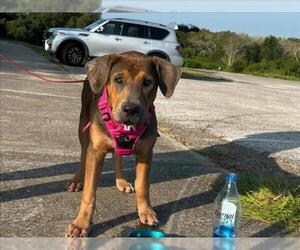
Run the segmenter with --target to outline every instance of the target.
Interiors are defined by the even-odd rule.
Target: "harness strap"
[[[113,118],[111,109],[108,100],[107,87],[106,89],[106,85],[103,90],[100,98],[98,104],[98,108],[100,112],[101,117],[104,122],[106,127],[112,138],[114,144],[115,154],[120,155],[129,155],[133,154],[134,149],[137,142],[140,138],[146,129],[149,125],[151,121],[152,116],[155,111],[155,106],[151,105],[148,110],[148,116],[147,120],[144,124],[136,126],[128,126],[124,124],[116,122]],[[83,133],[90,126],[91,122],[89,122],[83,129]]]

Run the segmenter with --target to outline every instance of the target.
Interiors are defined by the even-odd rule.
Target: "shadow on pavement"
[[[272,154],[288,150],[300,148],[300,131],[292,131],[290,132],[279,132],[261,133],[249,135],[244,138],[232,141],[227,143],[214,145],[200,149],[193,149],[197,152],[210,158],[217,166],[225,169],[231,171],[250,173],[258,177],[266,177],[269,173],[272,176],[286,177],[291,181],[295,181],[295,183],[299,183],[300,179],[299,175],[295,174],[295,170],[299,174],[300,169],[289,169],[290,171],[283,169],[272,156]]]
[[[25,170],[16,171],[14,172],[0,173],[0,180],[3,181],[17,180],[26,179],[38,178],[55,176],[74,173],[77,167],[78,169],[79,165],[79,162],[70,162],[72,163],[67,163],[49,166],[47,167],[37,168]]]
[[[215,195],[216,197],[216,193],[212,188],[212,190],[201,193],[170,202],[165,204],[159,205],[154,207],[154,209],[159,216],[160,220],[160,227],[166,224],[172,214],[174,213],[208,204],[214,201]],[[115,218],[115,219],[99,223],[94,225],[91,232],[91,236],[98,236],[102,234],[112,228],[116,226],[132,220],[137,220],[137,211],[129,214]],[[121,235],[124,237],[127,235]]]
[[[181,78],[186,79],[199,80],[204,81],[221,82],[233,82],[233,80],[221,77],[212,76],[204,74],[205,73],[200,74],[196,72],[193,73],[193,71],[189,72],[183,71],[182,74]]]
[[[176,161],[176,157],[178,159],[188,153],[188,151],[175,151],[177,152],[161,153],[154,154],[151,173],[151,183],[157,183],[179,179],[184,179],[196,176],[204,175],[208,173],[213,173],[216,171],[205,168],[202,168],[201,165],[194,161],[185,163],[181,160],[180,162]],[[4,173],[0,173],[0,180],[3,181],[19,180],[24,179],[32,179],[70,174],[73,174],[79,166],[79,162],[73,162],[62,164],[54,165],[47,167],[26,170]],[[69,179],[61,180],[33,185],[6,191],[0,192],[1,202],[5,202],[15,200],[62,192]],[[112,159],[106,159],[104,165],[103,174],[102,172],[101,182],[99,182],[98,187],[111,187],[115,186],[115,175],[112,166]],[[125,174],[129,180],[133,181],[135,177],[135,170],[133,156],[125,160],[124,164]],[[160,157],[163,161],[159,161]]]
[[[250,135],[243,139],[219,145],[215,145],[201,149],[192,149],[195,151],[210,158],[215,163],[219,166],[231,171],[249,173],[260,178],[266,176],[270,176],[278,175],[296,183],[300,183],[300,177],[281,168],[273,158],[268,156],[272,153],[300,147],[300,132],[282,132],[266,133]],[[216,170],[205,167],[188,157],[190,149],[186,151],[180,151],[154,154],[153,164],[151,174],[151,183],[157,183],[170,181],[205,175],[209,173],[215,173]],[[166,224],[172,214],[181,211],[211,203],[223,184],[223,177],[214,182],[212,188],[208,191],[204,191],[194,195],[160,205],[154,208],[160,216],[161,225]],[[64,187],[68,180],[54,181],[56,182],[44,183],[0,192],[1,202],[4,202],[54,193],[63,192]],[[46,167],[0,174],[0,181],[6,181],[54,176],[73,173],[79,165],[78,161],[72,163],[62,164]],[[111,220],[102,222],[94,225],[91,235],[96,236],[100,235],[111,228],[137,218],[136,212],[118,217]],[[109,187],[115,185],[115,177],[113,171],[105,173],[107,169],[112,169],[111,159],[106,159],[104,170],[104,175],[101,179],[100,187]],[[283,233],[284,230],[280,224],[274,224],[252,236],[258,237],[269,237]],[[248,143],[260,143],[269,141],[275,145],[267,152],[261,153],[249,147]],[[133,158],[126,158],[124,169],[127,168],[126,174],[129,179],[133,181],[135,175]],[[244,193],[261,188],[257,186],[249,190],[241,190]]]

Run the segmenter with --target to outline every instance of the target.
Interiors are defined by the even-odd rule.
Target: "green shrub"
[[[289,61],[288,63],[287,61],[285,68],[286,66],[284,74],[290,76],[300,77],[300,64],[295,61]]]
[[[260,55],[261,59],[272,60],[277,59],[282,56],[283,52],[283,49],[280,44],[279,39],[273,36],[270,36],[265,38],[261,48]]]
[[[8,38],[27,42],[32,43],[39,45],[41,44],[44,36],[49,28],[54,27],[83,27],[96,20],[99,19],[99,14],[93,13],[94,14],[88,13],[81,14],[79,13],[32,13],[28,14],[16,14],[9,19],[4,15],[1,17],[6,20],[7,19],[4,32]],[[1,20],[0,22],[0,29],[1,27]]]
[[[244,72],[245,67],[246,69],[247,63],[243,60],[239,60],[235,62],[232,67],[231,71],[238,73]]]
[[[0,18],[0,38],[1,38],[6,36],[6,32],[5,27],[6,22],[5,18]]]
[[[220,68],[222,69],[224,68],[224,64],[222,62],[213,60],[209,57],[201,57],[197,56],[199,57],[189,58],[185,58],[184,61],[184,67],[196,68],[200,68],[214,70],[219,70]]]
[[[201,68],[203,67],[200,61],[196,59],[193,58],[193,59],[186,58],[184,61],[184,67],[197,68]]]
[[[262,62],[250,64],[246,67],[246,71],[249,72],[256,72],[263,73],[261,72],[271,71],[269,70],[273,68],[273,66],[269,61],[269,63],[264,61]]]

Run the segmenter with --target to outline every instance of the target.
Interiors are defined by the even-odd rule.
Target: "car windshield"
[[[96,27],[105,21],[104,19],[100,19],[96,21],[97,22],[92,23],[89,25],[85,27],[84,28],[84,29],[89,31]]]

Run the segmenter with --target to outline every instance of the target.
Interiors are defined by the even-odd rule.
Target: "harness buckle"
[[[120,136],[115,138],[117,144],[117,148],[122,149],[132,149],[133,146],[135,142],[135,140],[130,138],[129,136],[123,134],[121,135]]]

